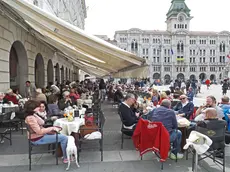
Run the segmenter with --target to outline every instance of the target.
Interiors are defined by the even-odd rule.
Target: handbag
[[[85,125],[80,127],[80,136],[83,137],[88,134],[91,134],[93,132],[98,131],[98,127],[94,121],[94,119],[93,114],[87,114],[85,117]]]

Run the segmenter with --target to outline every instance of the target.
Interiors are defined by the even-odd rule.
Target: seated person
[[[43,121],[39,116],[35,114],[34,110],[39,106],[39,102],[37,102],[33,100],[30,100],[26,102],[25,107],[25,121],[28,126],[31,133],[31,140],[30,140],[33,144],[38,145],[47,144],[51,144],[56,142],[56,136],[54,132],[59,132],[60,130],[59,128],[55,127],[51,127],[45,128],[43,127],[44,123],[44,119]],[[68,162],[66,154],[66,148],[68,139],[67,136],[60,134],[58,134],[58,142],[60,142],[62,151],[63,153],[63,162],[66,163]]]
[[[218,115],[216,109],[212,108],[207,108],[205,112],[205,114],[204,121],[199,121],[197,124],[196,130],[201,133],[207,135],[213,142],[214,143],[210,146],[215,149],[224,148],[225,141],[224,137],[218,137],[218,134],[221,134],[216,131],[222,128],[225,130],[226,125],[226,121],[219,119],[218,120]],[[212,130],[215,132],[214,136],[211,132],[211,135],[208,135],[208,130]],[[222,132],[221,136],[223,134]]]
[[[174,111],[175,110],[177,114],[179,114],[189,120],[191,115],[193,114],[194,109],[194,105],[193,103],[188,101],[188,99],[186,95],[181,95],[180,98],[181,102],[180,102],[174,107]]]
[[[154,106],[157,106],[158,104],[158,95],[159,97],[157,90],[153,89],[152,90],[152,100],[150,101],[152,101]]]
[[[45,102],[43,101],[41,101],[40,104],[41,105],[34,110],[37,115],[44,120],[47,120],[47,115],[46,106],[47,106]]]
[[[52,117],[53,116],[59,116],[63,114],[62,112],[61,114],[61,111],[58,106],[58,97],[55,95],[53,94],[49,96],[48,107],[48,115]]]
[[[171,105],[171,104],[170,100],[167,99],[163,100],[160,107],[159,107],[150,112],[150,115],[152,119],[152,121],[158,122],[162,122],[162,123],[165,127],[169,133],[170,137],[170,142],[173,143],[173,150],[171,154],[170,153],[170,158],[175,160],[176,159],[176,155],[175,155],[177,152],[177,157],[178,159],[182,159],[183,158],[183,154],[179,153],[181,152],[181,144],[182,134],[180,130],[178,130],[178,126],[176,116],[174,111],[170,109]]]
[[[174,94],[176,94],[180,95],[184,94],[180,89],[178,86],[175,88]]]
[[[160,95],[160,99],[158,103],[160,106],[161,102],[165,99],[168,99],[168,97],[166,93],[164,92],[163,91]]]
[[[224,117],[228,125],[227,128],[229,132],[230,130],[230,110],[229,97],[227,96],[223,96],[221,100],[222,100],[220,104],[219,103],[219,107],[222,109],[224,116]]]
[[[6,92],[6,94],[4,98],[9,102],[12,102],[14,104],[18,104],[18,101],[16,95],[14,94],[12,89],[8,89]]]
[[[6,104],[10,103],[9,102],[5,97],[5,94],[1,92],[0,93],[0,103],[1,105]]]
[[[63,110],[68,107],[71,106],[75,105],[75,101],[74,103],[72,99],[71,101],[70,94],[70,92],[66,91],[63,93],[63,100],[62,98],[59,102],[59,109],[62,110]]]
[[[196,114],[195,121],[203,121],[205,118],[205,110],[208,108],[212,108],[216,109],[217,113],[217,117],[221,119],[225,116],[224,115],[222,109],[216,105],[216,100],[214,96],[208,96],[206,99],[206,105],[202,106],[201,106],[197,109]]]
[[[121,91],[123,89],[120,87],[118,87],[116,92],[114,94],[114,102],[122,103],[121,102],[123,101],[124,97]]]
[[[138,121],[139,114],[138,113],[134,113],[132,109],[131,110],[131,106],[135,103],[136,100],[134,94],[130,94],[129,92],[125,98],[124,102],[121,103],[119,107],[119,111],[123,121],[124,128],[132,130],[134,130],[136,125]]]
[[[42,101],[47,103],[47,98],[45,94],[43,93],[41,88],[37,88],[36,91],[36,95],[35,99],[36,101],[41,102]]]
[[[70,91],[70,97],[72,100],[72,101],[76,102],[78,98],[79,99],[80,99],[80,95],[78,93],[75,89],[76,88],[71,88]]]
[[[180,95],[177,94],[173,94],[173,100],[171,102],[171,108],[173,109],[180,101]]]

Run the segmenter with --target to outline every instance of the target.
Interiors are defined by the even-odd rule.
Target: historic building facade
[[[0,79],[0,92],[4,92],[10,88],[18,88],[21,94],[24,95],[24,90],[25,82],[28,80],[37,86],[41,88],[46,86],[50,82],[59,81],[60,83],[67,80],[74,80],[79,79],[79,69],[69,60],[65,57],[57,53],[55,47],[51,46],[45,42],[41,40],[36,38],[32,32],[18,18],[9,8],[5,8],[3,3],[1,1],[0,6],[1,13],[0,14]],[[69,8],[73,8],[70,5]]]
[[[197,31],[190,31],[190,23],[193,17],[190,14],[190,10],[187,6],[184,0],[172,0],[170,9],[168,10],[166,22],[167,26],[167,31],[153,30],[143,30],[136,28],[128,30],[115,31],[115,39],[117,43],[117,46],[125,50],[132,52],[141,57],[145,58],[150,70],[146,73],[146,77],[150,77],[152,80],[156,79],[160,79],[164,82],[168,82],[172,79],[187,79],[192,78],[204,80],[208,78],[212,80],[220,80],[227,76],[228,71],[225,67],[228,62],[228,57],[230,54],[230,32],[226,31],[219,32]]]

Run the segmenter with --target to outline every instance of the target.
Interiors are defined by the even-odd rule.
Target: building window
[[[190,56],[190,63],[192,63],[192,58]]]
[[[174,24],[174,28],[176,29],[176,24]]]
[[[185,29],[187,29],[187,24],[185,24]]]
[[[161,62],[160,61],[160,58],[158,56],[157,58],[157,63]]]
[[[153,55],[156,55],[156,49],[153,49]]]
[[[39,1],[35,0],[33,2],[34,5],[38,6],[38,2]]]

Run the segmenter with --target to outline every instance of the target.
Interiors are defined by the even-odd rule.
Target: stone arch
[[[28,79],[28,59],[26,50],[23,44],[19,41],[15,41],[12,45],[10,50],[9,61],[9,66],[10,84],[10,88],[15,89],[15,88],[19,89],[20,93],[20,94],[24,95],[24,91],[25,83]]]
[[[211,82],[212,81],[216,80],[216,75],[215,74],[211,74],[210,77]]]
[[[199,76],[199,79],[202,81],[204,81],[207,77],[205,73],[201,73]]]
[[[44,65],[44,61],[42,56],[39,52],[36,56],[35,61],[34,71],[35,77],[35,86],[38,88],[43,88],[45,84],[45,76]]]
[[[60,70],[61,70],[61,83],[63,83],[65,79],[64,78],[64,67],[62,66]]]
[[[54,75],[53,64],[51,59],[48,60],[47,69],[47,83],[48,85],[53,84]]]
[[[165,84],[170,84],[171,77],[169,76],[171,75],[166,74],[164,77]]]
[[[56,63],[55,68],[55,80],[56,84],[59,83],[60,85],[60,68],[58,63]]]
[[[66,81],[69,80],[68,77],[68,70],[66,66],[65,71],[65,79]]]
[[[177,79],[180,80],[184,80],[185,78],[184,74],[183,73],[179,73],[177,76]]]
[[[160,79],[160,74],[158,73],[154,73],[153,75],[153,79]]]
[[[196,80],[196,76],[192,74],[191,76],[190,74],[190,80]]]

